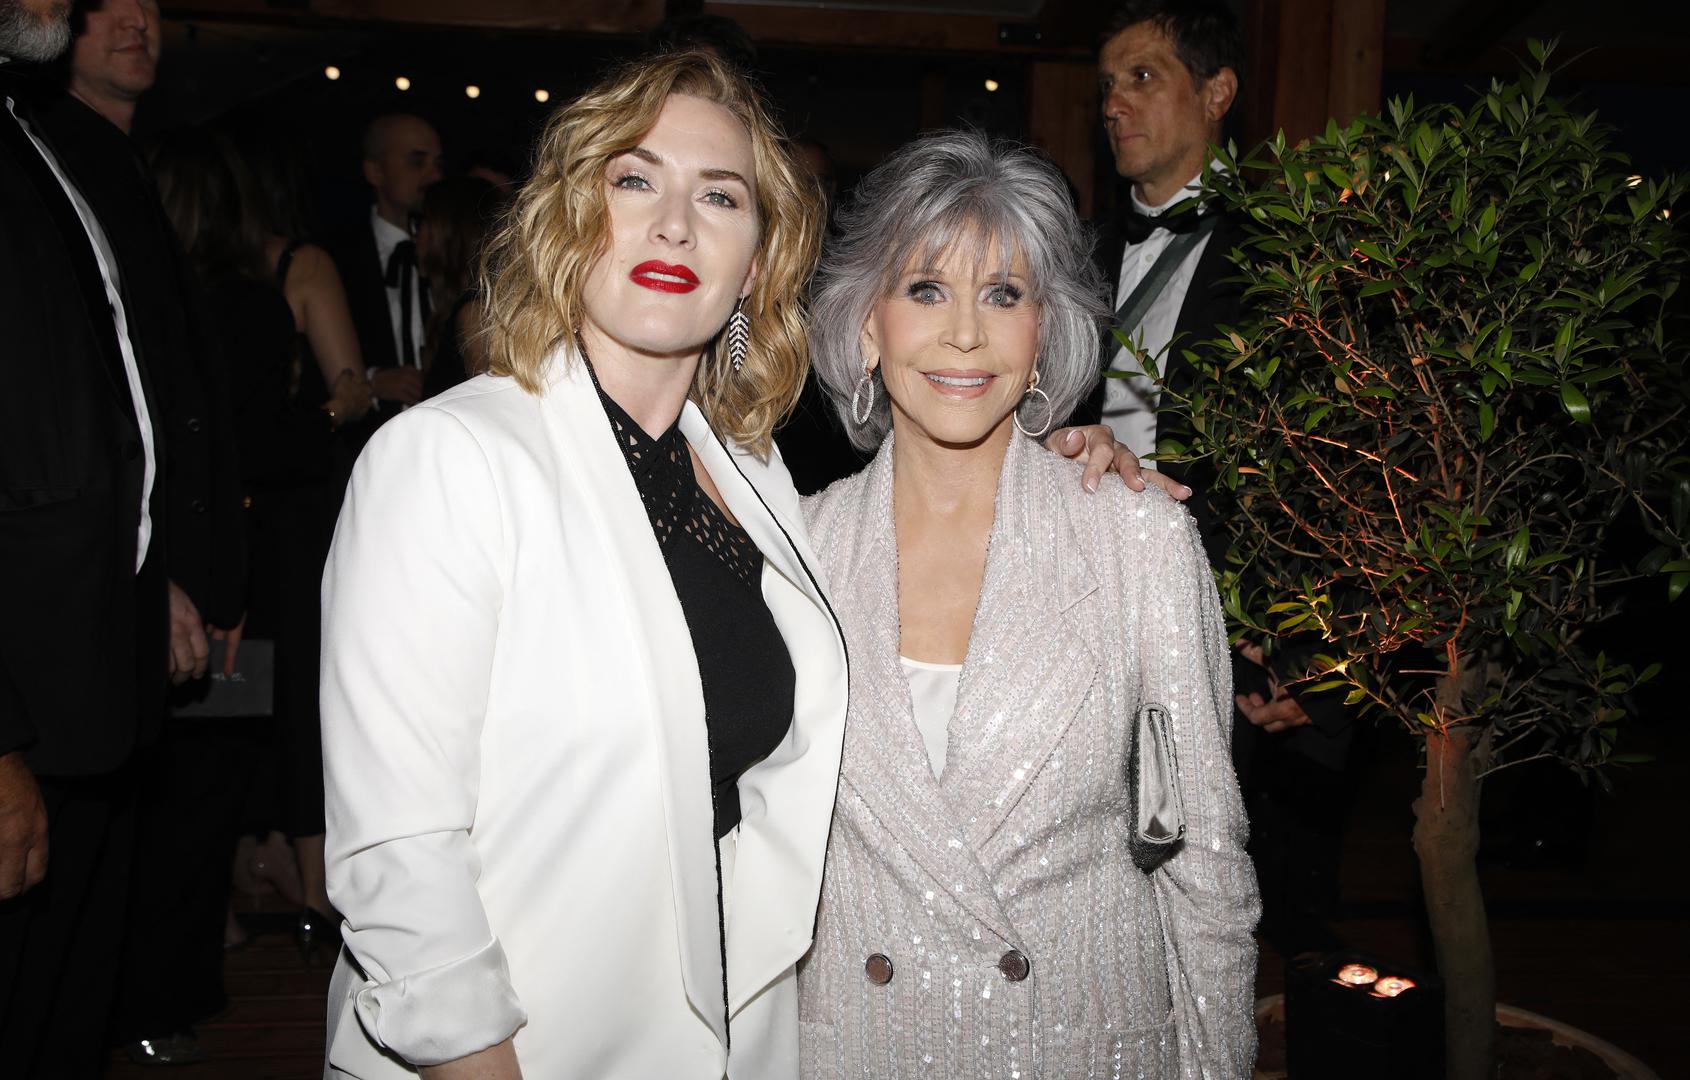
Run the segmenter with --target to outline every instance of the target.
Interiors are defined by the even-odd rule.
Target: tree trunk
[[[1438,968],[1445,987],[1446,1077],[1450,1080],[1494,1080],[1494,1046],[1495,977],[1488,923],[1475,863],[1479,844],[1479,783],[1474,759],[1488,752],[1489,737],[1466,727],[1431,730],[1427,736],[1427,765],[1421,794],[1414,804],[1416,819],[1413,837]],[[1450,674],[1438,679],[1438,704],[1444,717],[1460,717],[1464,674],[1452,661]]]

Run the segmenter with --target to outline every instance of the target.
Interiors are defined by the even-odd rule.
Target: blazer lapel
[[[899,659],[898,562],[892,507],[892,441],[890,437],[868,468],[856,513],[858,543],[846,575],[833,583],[839,595],[850,595],[854,601],[841,615],[853,647],[849,722],[846,729],[842,780],[926,873],[942,885],[944,894],[998,934],[1012,940],[1018,935],[1000,906],[990,880],[965,837],[967,830],[935,779],[913,715],[913,704]]]
[[[798,512],[796,492],[782,466],[724,446],[690,401],[682,412],[682,429],[731,511],[765,557],[762,593],[787,645],[795,673],[793,721],[781,745],[739,779],[742,818],[737,836],[731,911],[726,931],[729,1012],[732,1016],[798,960],[810,947],[837,785],[849,684],[844,634],[830,606]]]
[[[565,461],[598,510],[603,559],[618,570],[634,624],[642,630],[631,642],[627,691],[646,696],[658,763],[680,945],[680,966],[685,993],[697,1012],[725,1042],[727,1034],[722,996],[723,978],[704,704],[690,634],[646,512],[583,362],[572,350],[563,347],[549,359],[546,394],[535,406],[544,410],[559,461]]]
[[[1072,540],[1062,495],[1038,474],[1037,449],[1014,437],[1003,468],[983,584],[948,738],[948,764],[941,788],[954,819],[966,823],[966,842],[975,850],[988,841],[1014,807],[1063,736],[1097,679],[1100,664],[1074,620],[1078,603],[1097,589],[1095,576]],[[1065,470],[1055,482],[1071,481]]]

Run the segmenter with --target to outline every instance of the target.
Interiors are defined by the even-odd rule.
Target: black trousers
[[[73,779],[38,777],[49,819],[48,874],[42,883],[20,897],[0,903],[0,1060],[8,1077],[50,1080],[77,1080],[102,1076],[109,1043],[106,1039],[119,953],[123,938],[134,829],[133,772],[128,770],[116,775]]]
[[[128,936],[123,949],[113,1031],[120,1041],[168,1036],[222,1010],[227,1001],[223,985],[223,939],[233,856],[259,738],[252,721],[233,719],[167,719],[163,740],[143,754]]]

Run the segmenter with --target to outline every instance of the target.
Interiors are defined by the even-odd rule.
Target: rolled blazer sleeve
[[[480,863],[472,835],[480,778],[480,743],[502,596],[501,556],[504,546],[498,488],[482,448],[460,420],[444,410],[420,405],[384,427],[360,456],[338,524],[323,583],[322,717],[326,790],[328,883],[331,899],[346,918],[345,940],[368,980],[355,1001],[359,1020],[373,1041],[416,1065],[438,1064],[500,1043],[527,1020],[476,889]]]
[[[1251,935],[1260,913],[1258,888],[1246,847],[1249,829],[1230,755],[1232,705],[1230,657],[1219,598],[1194,520],[1169,500],[1156,498],[1163,534],[1146,566],[1145,551],[1129,553],[1137,564],[1131,572],[1144,583],[1145,688],[1148,697],[1169,707],[1187,828],[1182,846],[1151,875],[1168,937],[1171,985],[1182,1038],[1182,1071],[1187,1078],[1232,1080],[1252,1075],[1256,1044],[1253,1010],[1257,949]]]

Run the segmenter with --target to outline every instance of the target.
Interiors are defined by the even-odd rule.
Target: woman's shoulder
[[[1104,475],[1096,492],[1086,492],[1081,484],[1082,463],[1042,449],[1028,456],[1042,486],[1058,501],[1082,548],[1103,565],[1118,563],[1124,558],[1141,565],[1148,547],[1159,548],[1164,544],[1188,545],[1195,534],[1195,523],[1185,506],[1150,482],[1143,491],[1132,491],[1114,471]]]
[[[800,501],[807,528],[819,546],[823,536],[836,537],[847,531],[842,526],[864,511],[870,469],[866,468],[834,482],[821,491],[802,497]]]

